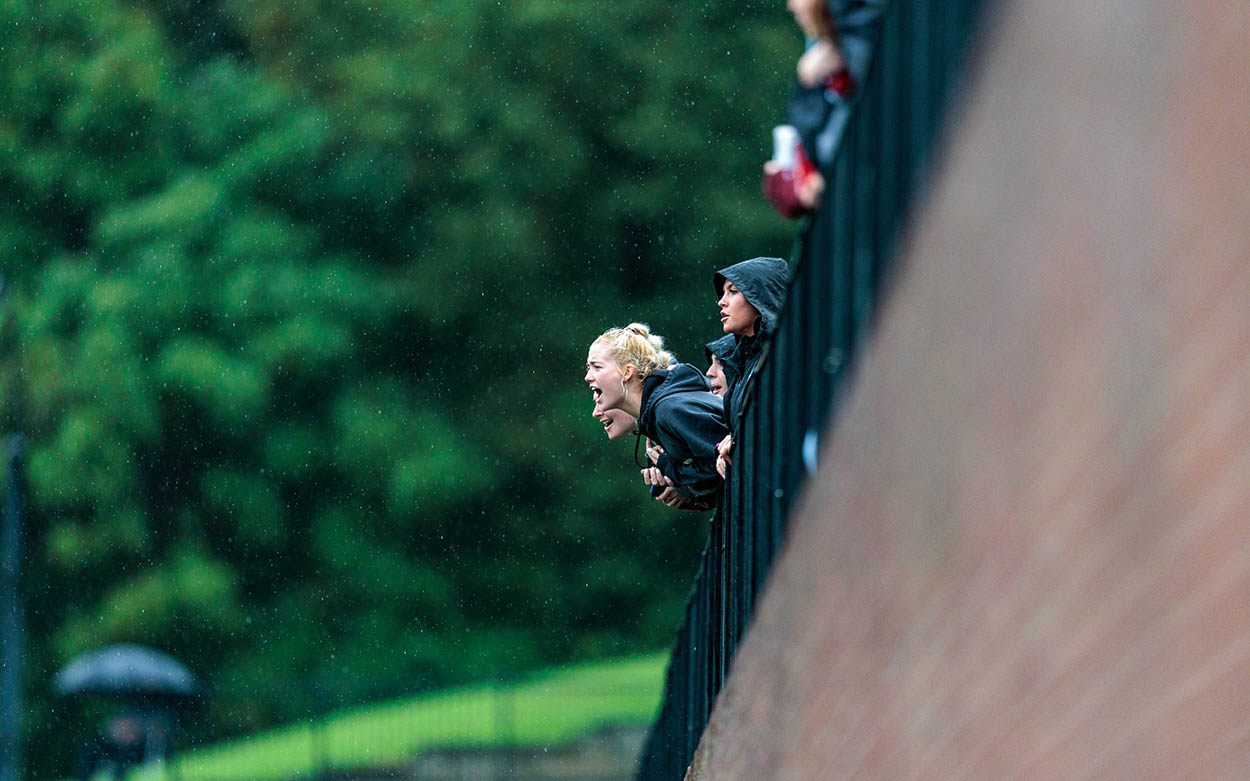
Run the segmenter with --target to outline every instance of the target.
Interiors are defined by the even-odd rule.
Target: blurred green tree
[[[605,327],[641,318],[668,337],[680,356],[700,363],[702,342],[718,334],[709,279],[712,269],[752,255],[786,253],[788,229],[757,194],[758,175],[793,55],[792,29],[780,4],[741,1],[692,8],[651,0],[591,6],[568,3],[220,0],[13,0],[0,6],[0,197],[0,264],[15,290],[21,355],[0,358],[21,363],[34,519],[27,584],[34,700],[28,729],[39,777],[64,770],[67,709],[47,699],[48,676],[72,655],[118,639],[154,643],[212,679],[215,693],[199,734],[242,731],[345,701],[558,661],[664,646],[675,627],[706,527],[701,516],[676,514],[648,501],[623,446],[605,448],[580,379],[585,346]]]

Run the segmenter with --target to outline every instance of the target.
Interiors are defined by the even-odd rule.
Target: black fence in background
[[[735,435],[734,461],[669,663],[663,705],[640,759],[638,779],[681,779],[686,772],[752,615],[755,602],[784,539],[788,518],[806,478],[814,472],[818,439],[834,407],[836,393],[872,317],[880,283],[900,227],[915,193],[948,93],[981,4],[978,0],[894,0],[886,13],[874,47],[873,61],[831,165],[821,166],[827,185],[820,210],[801,228],[792,262],[794,272],[783,313],[751,385],[747,410]]]

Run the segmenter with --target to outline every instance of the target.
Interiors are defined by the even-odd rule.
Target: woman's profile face
[[[592,414],[598,420],[602,423],[609,440],[615,440],[635,432],[636,428],[636,420],[626,412],[618,409],[608,410],[601,410],[597,405]]]
[[[727,389],[727,384],[722,365],[718,357],[713,355],[711,359],[711,363],[705,374],[709,379],[712,393],[718,395],[723,395]]]
[[[612,357],[606,345],[599,343],[592,345],[588,352],[586,373],[584,378],[590,387],[594,398],[597,412],[619,409],[625,398],[625,392],[622,373],[617,361]]]
[[[718,303],[724,332],[740,336],[754,336],[754,324],[758,314],[757,310],[748,302],[745,296],[732,282],[725,280],[723,288],[723,294]]]

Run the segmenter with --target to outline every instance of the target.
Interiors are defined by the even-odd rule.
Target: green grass
[[[439,747],[548,746],[568,742],[607,724],[637,725],[651,723],[659,705],[667,655],[651,655],[549,670],[508,686],[477,685],[345,710],[314,724],[302,723],[182,754],[176,765],[182,781],[223,781],[230,779],[266,781],[307,776],[329,765],[335,769],[400,766],[424,749]],[[134,781],[163,779],[162,769],[155,768],[131,775]]]

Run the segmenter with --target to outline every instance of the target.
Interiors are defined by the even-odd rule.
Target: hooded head
[[[735,336],[727,334],[705,345],[705,353],[709,366],[705,374],[710,381],[712,393],[719,395],[724,395],[732,381],[730,367],[732,363],[726,359],[734,352],[736,344]]]
[[[758,325],[755,330],[772,331],[776,326],[789,277],[788,263],[780,258],[759,257],[732,265],[715,273],[714,286],[718,297],[722,297],[725,291],[725,283],[729,282],[742,293],[746,300],[758,313]]]
[[[710,363],[713,357],[723,360],[732,353],[735,347],[735,341],[732,335],[725,335],[705,345],[705,356]]]

